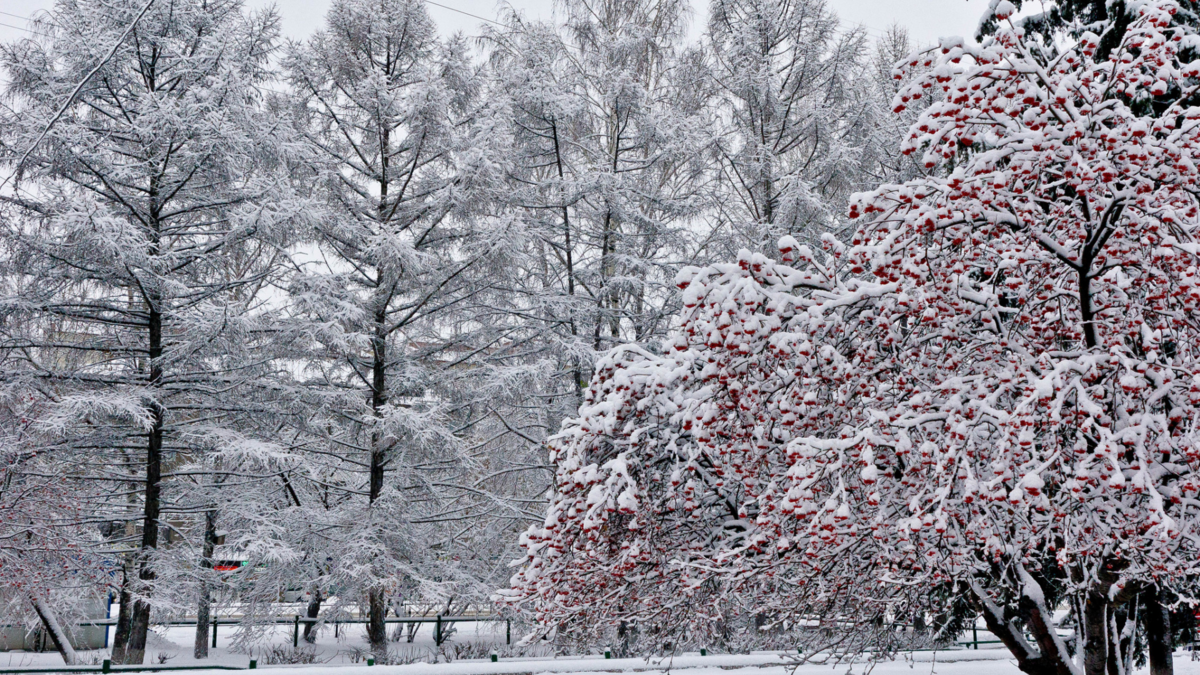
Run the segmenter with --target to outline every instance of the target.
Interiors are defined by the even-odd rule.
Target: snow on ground
[[[611,672],[667,673],[684,670],[689,675],[1021,675],[1015,664],[1002,650],[981,650],[977,652],[910,653],[894,661],[875,664],[804,665],[797,668],[771,664],[780,662],[779,656],[757,655],[683,656],[670,660],[579,658],[543,660],[509,660],[496,663],[480,660],[465,660],[449,663],[366,667],[362,665],[336,666],[331,665],[267,666],[262,668],[288,669],[290,675],[536,675],[540,673]],[[1176,675],[1200,675],[1200,662],[1192,661],[1189,653],[1179,652],[1176,656]],[[189,675],[227,675],[228,671],[198,671],[189,671]]]
[[[413,643],[392,642],[393,655],[409,664],[365,667],[366,640],[363,625],[343,626],[335,639],[332,627],[325,628],[311,647],[316,663],[308,665],[269,664],[271,649],[284,652],[292,651],[292,626],[270,626],[252,651],[260,669],[289,669],[288,675],[537,675],[543,673],[634,672],[652,675],[686,671],[686,675],[1021,675],[1010,655],[1004,649],[958,650],[901,654],[895,661],[876,663],[787,665],[791,657],[773,653],[701,656],[694,653],[663,659],[605,659],[599,655],[564,657],[502,657],[495,664],[485,658],[458,658],[449,663],[429,663],[435,656],[430,626],[422,626]],[[148,640],[146,664],[247,666],[251,655],[231,649],[237,632],[234,626],[220,626],[217,647],[206,662],[192,658],[193,628],[184,626],[157,629]],[[460,624],[447,652],[482,657],[494,648],[502,655],[511,651],[505,645],[504,624]],[[16,651],[0,653],[0,669],[24,667],[53,667],[63,664],[56,652],[37,653]],[[1176,652],[1175,675],[1200,675],[1200,661],[1193,661],[1189,652]],[[107,655],[102,651],[80,653],[86,663],[97,663]],[[227,675],[229,671],[188,671],[188,675]]]

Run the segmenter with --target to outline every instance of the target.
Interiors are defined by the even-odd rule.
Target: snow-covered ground
[[[217,648],[210,647],[210,657],[202,662],[192,658],[194,628],[187,626],[159,628],[149,635],[145,664],[246,666],[255,657],[259,668],[288,668],[290,675],[536,675],[540,673],[633,672],[652,674],[686,670],[688,675],[866,675],[997,675],[1021,675],[1014,662],[1004,648],[962,649],[939,652],[902,653],[895,661],[831,665],[810,663],[795,668],[791,656],[765,652],[738,655],[689,653],[671,658],[604,659],[602,655],[553,657],[548,647],[507,647],[504,623],[457,623],[456,632],[440,653],[433,645],[433,625],[421,625],[412,643],[403,640],[391,642],[392,658],[398,665],[365,666],[367,646],[363,624],[342,625],[335,638],[333,626],[323,627],[314,645],[301,644],[301,650],[311,655],[312,664],[276,663],[281,655],[294,655],[292,625],[268,626],[257,638],[249,654],[235,642],[239,636],[235,626],[219,626]],[[57,652],[0,652],[0,668],[51,667],[63,665]],[[1176,652],[1176,675],[1200,675],[1200,661],[1193,661],[1189,652]],[[98,663],[108,655],[106,651],[80,652],[84,663]],[[196,670],[187,675],[219,675],[230,672]],[[501,656],[495,664],[487,656],[493,650]],[[390,635],[397,626],[389,626]]]
[[[685,670],[691,675],[790,675],[793,667],[786,665],[790,659],[777,654],[709,655],[686,654],[670,658],[605,659],[601,656],[503,658],[494,663],[486,659],[462,659],[447,663],[416,662],[411,664],[383,666],[330,662],[307,665],[259,665],[258,668],[283,668],[307,675],[510,675],[544,673],[639,672],[650,674]],[[877,664],[872,672],[881,675],[892,675],[892,670],[898,668],[911,675],[926,667],[939,675],[1011,675],[1020,672],[1010,665],[1007,653],[999,650],[961,651],[935,653],[921,652],[904,655],[895,661]],[[0,667],[54,667],[62,663],[56,653],[33,653],[10,652],[0,655]],[[865,664],[836,666],[809,664],[801,667],[798,674],[836,671],[840,674],[863,671]],[[213,652],[209,664],[246,666],[248,656],[220,649]],[[181,655],[168,661],[168,665],[198,665],[194,659]],[[161,642],[155,649],[163,650]],[[158,659],[147,658],[148,663]]]

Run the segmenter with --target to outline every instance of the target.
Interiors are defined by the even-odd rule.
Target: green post
[[[335,621],[335,641],[338,637],[339,635],[339,623]]]
[[[104,673],[111,673],[111,659],[105,659],[102,661],[101,672]]]
[[[511,619],[506,619],[506,645],[511,645]]]
[[[605,650],[604,654],[604,658],[606,659],[610,659],[612,658],[612,654],[610,650]]]
[[[973,641],[973,645],[975,650],[979,649],[977,629],[977,625],[973,625],[972,627]]]
[[[440,614],[436,616],[435,631],[435,646],[440,646],[442,643],[442,617]]]
[[[297,614],[294,618],[294,622],[293,643],[294,648],[298,647],[299,635],[299,617]]]
[[[257,660],[255,659],[251,659],[249,663],[249,669],[256,669],[257,667]]]
[[[367,666],[374,666],[375,664],[375,660],[372,656],[367,659]]]
[[[700,655],[703,656],[707,656],[707,652],[706,648],[701,648],[700,651]]]
[[[218,621],[215,617],[212,622],[212,648],[217,648],[218,632]]]
[[[495,652],[490,655],[490,659],[492,663],[498,662],[498,656]]]

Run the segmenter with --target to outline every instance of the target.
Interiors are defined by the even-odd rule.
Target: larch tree
[[[306,43],[292,46],[285,63],[295,99],[297,122],[321,214],[311,236],[311,255],[292,281],[292,312],[310,327],[297,345],[305,360],[305,379],[318,403],[305,430],[331,478],[318,488],[342,493],[295,507],[319,510],[340,538],[327,542],[334,565],[321,575],[336,580],[346,593],[361,593],[367,599],[369,643],[378,660],[387,658],[386,616],[392,595],[414,585],[430,584],[438,574],[421,564],[442,497],[435,486],[453,482],[448,476],[471,465],[455,432],[455,413],[438,387],[454,378],[437,374],[461,363],[474,348],[462,334],[470,322],[452,313],[480,289],[477,271],[506,240],[503,223],[484,210],[494,177],[486,108],[478,99],[478,77],[460,37],[441,41],[420,0],[338,0],[328,12],[326,26]]]
[[[685,309],[661,356],[629,347],[604,361],[580,412],[550,444],[558,475],[546,520],[523,537],[527,555],[505,598],[530,604],[548,624],[623,617],[671,627],[665,618],[687,603],[745,593],[780,620],[814,615],[895,617],[905,607],[937,613],[968,602],[1029,675],[1096,675],[1131,672],[1136,644],[1148,639],[1151,671],[1171,672],[1169,631],[1160,598],[1178,590],[1183,597],[1195,582],[1200,478],[1200,398],[1197,169],[1200,109],[1191,105],[1200,65],[1181,59],[1198,41],[1172,0],[1138,2],[1129,21],[1076,26],[1077,39],[1048,45],[1016,23],[1011,3],[995,3],[1000,26],[978,46],[946,38],[895,73],[918,72],[897,94],[897,108],[939,96],[919,117],[902,146],[932,173],[855,196],[848,215],[864,220],[847,246],[828,235],[822,255],[786,237],[778,244],[782,263],[747,251],[733,264],[686,270],[679,277]],[[699,612],[693,624],[717,619]]]
[[[507,104],[512,142],[510,210],[522,224],[526,245],[512,272],[510,310],[522,319],[565,377],[548,393],[577,405],[596,352],[627,341],[653,341],[663,330],[669,296],[663,292],[678,266],[693,259],[700,246],[699,215],[707,204],[708,91],[699,53],[683,48],[686,9],[678,2],[564,0],[555,6],[565,22],[562,27],[527,21],[516,12],[505,17],[506,29],[487,29],[493,90]]]
[[[6,198],[22,215],[5,221],[4,295],[0,300],[0,376],[6,398],[29,397],[40,454],[50,456],[72,499],[87,507],[92,524],[108,523],[107,555],[127,556],[113,656],[116,663],[142,663],[155,598],[160,549],[191,508],[176,501],[174,470],[203,453],[255,453],[260,444],[241,433],[238,420],[261,409],[271,386],[270,318],[261,296],[274,280],[292,213],[284,187],[267,168],[278,138],[273,121],[260,113],[260,93],[278,29],[273,13],[247,14],[238,0],[189,0],[143,5],[62,0],[39,26],[48,37],[6,45],[2,54],[15,106],[3,122],[3,151],[16,196]]]
[[[486,293],[481,294],[468,312],[498,340],[483,360],[490,378],[481,391],[495,392],[475,408],[492,412],[473,426],[490,449],[508,459],[503,463],[491,462],[495,473],[489,481],[505,499],[501,510],[509,528],[537,521],[549,480],[541,449],[548,432],[578,408],[597,356],[612,345],[628,342],[655,343],[667,327],[665,319],[674,311],[668,285],[678,267],[706,254],[705,210],[710,206],[711,97],[701,54],[684,46],[686,8],[678,2],[568,2],[556,4],[557,23],[531,22],[515,11],[501,15],[502,28],[485,27],[487,96],[497,104],[496,135],[504,137],[505,192],[496,194],[493,209],[513,221],[511,246]]]
[[[839,227],[851,192],[868,187],[874,157],[871,146],[880,107],[872,104],[877,97],[867,70],[868,40],[863,29],[845,30],[823,0],[780,2],[773,0],[715,0],[711,5],[708,30],[711,54],[713,87],[719,94],[723,119],[728,120],[717,146],[723,197],[718,201],[722,225],[738,229],[723,254],[732,255],[743,246],[770,252],[780,236],[814,237]]]

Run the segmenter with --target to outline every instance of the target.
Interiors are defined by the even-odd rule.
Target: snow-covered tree
[[[709,19],[713,85],[719,92],[728,127],[720,134],[718,148],[724,197],[719,202],[722,220],[741,230],[729,239],[729,256],[742,246],[768,251],[782,235],[814,236],[837,227],[851,192],[864,188],[873,155],[869,150],[877,106],[872,106],[874,90],[866,71],[867,40],[865,30],[845,30],[823,0],[780,2],[776,0],[714,0]]]
[[[673,311],[669,283],[678,267],[703,255],[705,227],[701,217],[709,203],[711,137],[708,85],[700,54],[683,46],[685,7],[677,2],[571,2],[555,5],[560,24],[530,22],[514,11],[503,14],[504,29],[487,28],[487,95],[498,111],[493,133],[507,143],[496,157],[504,166],[504,192],[496,194],[491,209],[512,219],[509,247],[486,288],[465,311],[471,320],[487,327],[495,342],[476,362],[483,366],[473,429],[492,469],[492,494],[505,497],[496,515],[517,532],[538,519],[549,481],[541,449],[548,431],[577,409],[597,355],[609,346],[629,341],[653,344],[667,327],[665,320]]]
[[[448,386],[473,350],[471,319],[454,313],[489,280],[477,270],[507,243],[503,221],[490,216],[494,153],[485,105],[479,100],[477,75],[461,38],[440,39],[420,0],[338,0],[329,11],[325,27],[306,44],[293,46],[286,59],[308,171],[323,206],[312,236],[311,254],[291,283],[295,316],[307,326],[296,348],[316,407],[305,429],[322,484],[314,489],[337,492],[333,497],[297,499],[293,506],[328,524],[326,554],[310,551],[325,569],[318,575],[346,595],[367,597],[369,642],[378,659],[387,658],[385,619],[390,599],[453,574],[440,574],[428,565],[438,535],[428,531],[450,498],[436,486],[456,483],[451,474],[470,469],[472,461],[454,430],[459,422]]]
[[[1138,630],[1151,640],[1151,669],[1171,671],[1161,597],[1194,581],[1200,481],[1198,330],[1196,152],[1200,138],[1200,110],[1189,104],[1199,69],[1178,56],[1197,41],[1190,28],[1172,24],[1175,2],[1156,0],[1139,4],[1112,49],[1100,54],[1102,24],[1051,51],[1009,21],[977,47],[951,38],[907,63],[920,72],[896,97],[900,106],[937,94],[944,97],[922,113],[902,148],[944,177],[918,178],[856,196],[849,215],[865,219],[848,247],[827,236],[821,257],[787,237],[780,242],[781,263],[744,251],[737,264],[687,270],[679,276],[686,308],[661,357],[631,347],[613,353],[598,371],[585,406],[552,442],[557,488],[544,523],[525,534],[527,557],[507,596],[531,603],[548,623],[617,615],[652,622],[683,603],[740,593],[753,594],[767,613],[793,619],[824,607],[888,617],[901,609],[939,610],[911,596],[911,589],[940,589],[971,604],[1030,675],[1128,673]],[[1000,1],[995,12],[1005,22],[1015,9]],[[1055,607],[1071,609],[1056,626]]]
[[[514,261],[510,309],[521,317],[565,377],[565,392],[576,406],[596,352],[627,341],[651,341],[665,329],[666,289],[677,267],[695,257],[700,232],[695,222],[708,202],[704,190],[707,166],[707,88],[698,53],[684,48],[685,7],[678,2],[564,0],[555,6],[566,25],[559,27],[524,20],[518,13],[505,17],[509,28],[488,30],[494,91],[509,107],[513,151],[509,206],[524,226],[524,257]]]
[[[35,398],[19,396],[5,399],[0,406],[0,525],[0,574],[6,581],[0,592],[0,608],[11,626],[40,625],[68,665],[76,665],[76,657],[66,628],[107,597],[110,566],[96,548],[100,534],[90,523],[90,515],[85,504],[62,498],[58,488],[55,457],[30,441],[39,431],[33,423],[34,410],[41,405]]]
[[[271,398],[270,329],[262,294],[273,281],[291,213],[284,186],[263,168],[277,147],[274,121],[261,113],[259,86],[268,79],[267,63],[278,28],[274,13],[247,15],[237,0],[186,0],[148,5],[61,0],[39,28],[48,37],[4,46],[3,58],[15,107],[3,121],[3,151],[20,216],[5,220],[4,294],[0,301],[0,376],[6,401],[29,397],[37,452],[49,456],[69,498],[85,506],[91,523],[119,523],[106,545],[129,554],[113,656],[117,663],[141,663],[155,599],[160,549],[183,505],[176,501],[174,470],[203,453],[252,454],[261,446],[244,433],[244,413],[265,413]]]

